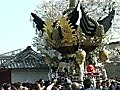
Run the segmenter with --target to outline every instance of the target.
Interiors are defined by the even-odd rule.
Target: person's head
[[[92,59],[88,59],[87,61],[87,65],[91,65],[92,64],[93,66],[94,63]]]
[[[87,60],[87,64],[89,65],[90,64],[94,64],[94,61],[92,57],[90,55]]]
[[[44,86],[47,87],[51,84],[51,81],[49,80],[47,81],[45,81]]]
[[[106,80],[106,86],[109,87],[110,85],[110,81],[108,80]]]
[[[90,87],[92,83],[90,79],[85,79],[83,82],[83,84],[85,88],[86,90],[86,88],[90,88]]]
[[[60,86],[59,90],[66,90],[66,86],[65,85],[61,85],[63,86]]]
[[[77,82],[73,82],[71,85],[72,90],[79,90],[80,88],[79,84]]]
[[[106,81],[102,81],[101,85],[104,87],[106,86]]]
[[[17,90],[17,88],[13,85],[11,85],[11,90]]]
[[[101,84],[100,81],[97,81],[96,84],[96,88],[99,88]]]
[[[115,82],[113,81],[112,80],[111,85],[115,85]]]
[[[11,85],[6,83],[4,83],[3,86],[4,90],[11,90]]]
[[[89,60],[89,64],[93,64],[93,60]]]
[[[43,86],[45,82],[43,78],[42,78],[38,81],[41,86]]]

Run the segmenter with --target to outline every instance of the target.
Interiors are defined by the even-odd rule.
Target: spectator
[[[88,77],[93,77],[93,76],[95,72],[95,68],[93,64],[93,61],[92,60],[88,60],[88,64],[86,68],[87,73]]]
[[[92,83],[90,79],[85,79],[83,82],[84,88],[81,90],[95,90],[95,88],[96,87],[92,86]]]
[[[97,81],[96,84],[96,90],[102,90],[100,81]]]
[[[101,85],[102,89],[103,90],[108,90],[108,88],[106,82],[107,81],[102,81]]]

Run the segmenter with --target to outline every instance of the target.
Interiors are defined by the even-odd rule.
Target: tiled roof
[[[12,58],[14,57],[12,56],[0,56],[0,65],[5,62],[11,59]]]
[[[1,62],[1,68],[39,68],[44,66],[48,66],[47,65],[44,60],[44,59],[41,54],[36,52],[29,46],[28,47],[13,57],[12,57],[7,60],[3,60],[5,61]],[[0,61],[2,61],[1,59]]]

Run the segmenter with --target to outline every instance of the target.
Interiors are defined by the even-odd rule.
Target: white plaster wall
[[[11,73],[11,81],[12,83],[21,82],[29,82],[33,83],[41,78],[45,79],[43,80],[48,80],[48,74],[49,74],[47,70],[43,69],[44,70],[29,69],[20,69],[16,70],[12,70]]]

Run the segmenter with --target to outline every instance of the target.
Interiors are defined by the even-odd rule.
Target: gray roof
[[[32,46],[28,46],[28,47],[19,53],[14,56],[11,56],[7,57],[9,56],[5,56],[1,57],[0,60],[1,69],[2,68],[36,68],[47,67],[47,64],[46,64],[44,59],[41,54],[34,51],[31,47]],[[4,57],[4,60],[3,58]]]

